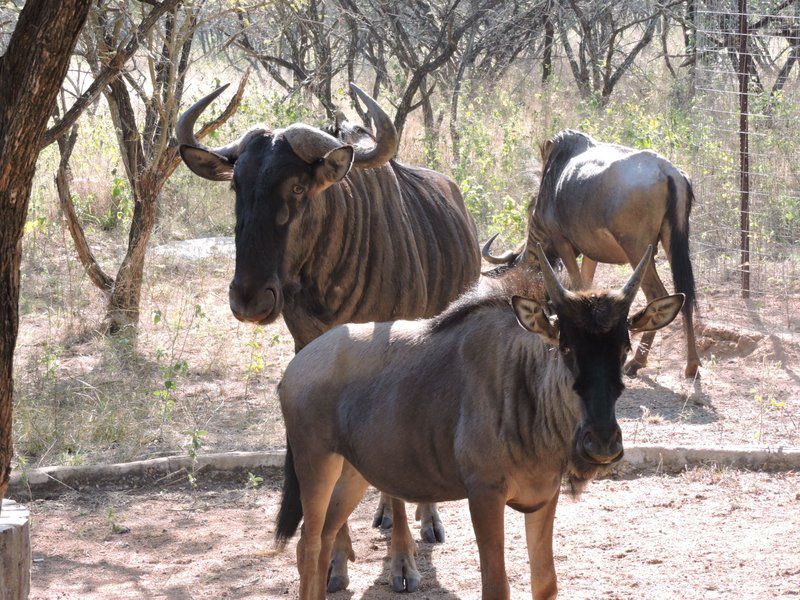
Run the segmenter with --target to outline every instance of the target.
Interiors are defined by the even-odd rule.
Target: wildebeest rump
[[[343,123],[325,130],[298,123],[280,130],[258,125],[227,146],[211,149],[199,145],[193,133],[194,123],[205,108],[222,92],[222,88],[199,101],[182,115],[176,130],[184,163],[197,174],[211,180],[231,180],[236,194],[236,266],[229,293],[231,310],[239,320],[267,324],[282,315],[298,351],[326,331],[341,323],[428,317],[438,313],[478,278],[480,265],[475,227],[456,184],[444,175],[428,169],[403,165],[391,159],[397,148],[397,134],[388,115],[367,95],[355,86],[377,130],[374,137],[364,128]],[[353,556],[345,528],[331,575],[331,589],[346,586],[346,556]],[[422,534],[429,539],[443,536],[434,506],[423,512]],[[401,551],[393,543],[393,554]]]
[[[574,289],[590,288],[598,262],[636,265],[649,244],[657,247],[659,239],[670,261],[675,291],[686,295],[683,313],[687,350],[686,377],[695,376],[700,362],[695,343],[692,319],[696,298],[694,277],[689,252],[689,217],[694,196],[689,178],[663,157],[651,151],[642,151],[597,141],[582,132],[567,130],[560,132],[542,145],[542,177],[539,191],[530,211],[527,245],[542,244],[548,257],[561,259],[571,278]],[[648,300],[665,295],[666,291],[653,262],[642,283],[642,289]],[[647,356],[655,334],[651,332],[643,336],[635,356],[626,367],[626,374],[633,375],[647,363]],[[507,263],[524,260],[525,252],[509,252],[493,259],[489,252],[490,241],[484,248],[484,256],[492,262]],[[583,259],[580,271],[575,257],[582,254]]]
[[[566,474],[576,490],[622,454],[622,441],[614,406],[623,389],[622,366],[630,346],[628,330],[649,331],[665,326],[680,312],[683,294],[657,299],[628,320],[628,311],[653,252],[649,247],[628,284],[620,291],[571,293],[563,288],[541,252],[544,278],[535,280],[522,268],[502,278],[482,282],[483,291],[468,293],[435,319],[341,326],[325,334],[301,351],[287,367],[279,392],[289,442],[284,490],[277,531],[279,542],[290,538],[303,518],[298,554],[301,600],[321,600],[325,593],[325,570],[333,538],[370,483],[395,496],[420,501],[468,500],[479,549],[484,598],[509,598],[504,565],[503,514],[506,504],[525,514],[533,597],[548,600],[557,595],[552,553],[552,525],[562,477]],[[411,535],[401,521],[393,535]]]

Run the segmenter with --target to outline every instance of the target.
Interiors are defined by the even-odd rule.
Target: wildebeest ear
[[[316,174],[316,178],[319,185],[327,187],[341,181],[347,174],[352,166],[354,155],[354,150],[352,146],[346,145],[332,150],[325,154],[317,167]]]
[[[513,296],[511,302],[519,324],[527,330],[540,335],[545,342],[556,347],[559,343],[559,332],[556,318],[551,320],[545,313],[541,305],[537,302],[533,300],[518,296]]]
[[[685,301],[685,297],[683,293],[658,298],[649,303],[646,307],[635,314],[628,319],[628,327],[631,332],[637,332],[654,331],[664,327],[670,323],[677,315],[680,311]]]
[[[187,167],[197,175],[206,179],[217,181],[224,181],[231,180],[233,176],[233,163],[225,157],[205,149],[185,144],[180,146],[179,150],[182,158]]]

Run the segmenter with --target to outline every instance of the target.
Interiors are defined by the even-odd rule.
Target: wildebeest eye
[[[305,188],[303,186],[299,185],[294,185],[292,189],[292,192],[297,195],[301,195],[305,192]]]
[[[559,351],[561,355],[566,356],[570,354],[571,350],[568,346],[563,346],[563,345],[559,347]]]

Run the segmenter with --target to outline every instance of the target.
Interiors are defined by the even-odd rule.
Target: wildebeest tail
[[[668,177],[668,206],[667,215],[670,227],[669,246],[670,262],[674,287],[676,292],[685,294],[686,298],[683,309],[685,314],[689,314],[696,305],[696,291],[693,270],[690,258],[689,243],[689,218],[694,198],[692,186],[688,178],[682,174],[680,183],[683,190],[679,190],[673,177]]]
[[[301,502],[299,481],[295,470],[291,446],[287,442],[287,449],[284,467],[284,479],[281,503],[277,519],[276,539],[279,546],[283,546],[295,533],[303,516],[303,510]]]

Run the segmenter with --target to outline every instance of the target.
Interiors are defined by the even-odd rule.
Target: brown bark
[[[18,310],[22,237],[35,166],[46,125],[68,67],[71,54],[90,7],[92,0],[63,0],[25,3],[5,54],[0,60],[0,499],[4,498],[10,474],[10,464],[13,451],[11,435],[13,383],[13,356],[19,325]]]
[[[107,330],[111,333],[117,333],[129,327],[135,327],[138,322],[141,291],[144,269],[144,262],[147,245],[155,224],[158,198],[163,182],[139,181],[129,236],[128,249],[116,277],[109,299],[105,321]]]
[[[552,20],[551,15],[553,11],[553,5],[552,0],[548,0],[545,10],[544,19],[544,39],[542,65],[542,83],[544,84],[550,81],[553,73],[552,54],[555,35],[555,31]]]

